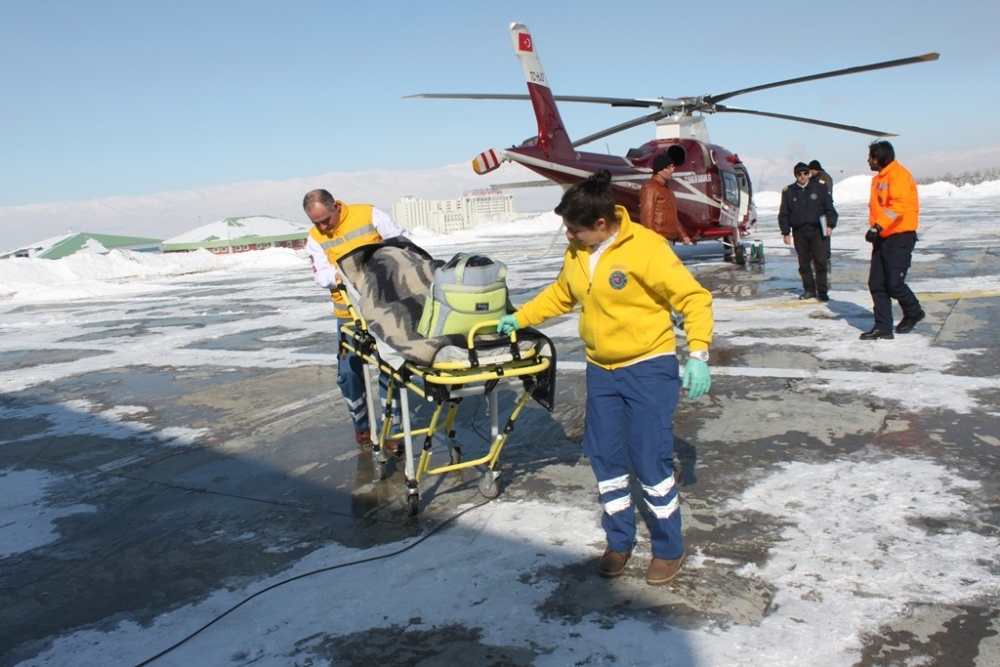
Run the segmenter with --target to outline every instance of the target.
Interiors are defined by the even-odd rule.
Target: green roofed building
[[[0,254],[0,259],[19,257],[30,258],[58,259],[79,253],[104,254],[116,249],[140,252],[159,252],[161,240],[149,238],[82,232],[71,233],[37,242]]]
[[[224,254],[260,250],[273,247],[303,248],[311,225],[266,215],[228,218],[202,226],[189,232],[162,241],[162,252],[183,252],[205,249],[218,254]]]

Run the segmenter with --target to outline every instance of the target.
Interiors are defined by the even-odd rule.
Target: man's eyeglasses
[[[801,172],[796,172],[796,177],[806,175],[810,175],[810,172],[808,171],[799,171]]]

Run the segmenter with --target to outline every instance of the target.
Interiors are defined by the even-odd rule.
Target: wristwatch
[[[699,351],[693,351],[689,352],[689,358],[695,359],[707,363],[709,360],[709,352],[706,350],[701,350]]]

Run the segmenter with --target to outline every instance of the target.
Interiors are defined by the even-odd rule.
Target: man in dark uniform
[[[823,168],[819,161],[814,159],[808,165],[811,175],[811,180],[818,182],[826,187],[832,198],[833,192],[833,179]],[[827,267],[828,273],[832,268],[831,234],[825,235],[825,242],[827,253],[828,262]]]
[[[799,299],[817,298],[821,301],[828,301],[828,257],[824,239],[836,226],[838,218],[830,193],[823,185],[810,179],[810,171],[806,163],[798,162],[794,168],[796,181],[783,189],[778,220],[784,243],[790,245],[793,235],[803,286],[803,293]]]
[[[821,163],[817,160],[812,160],[808,165],[811,175],[811,180],[816,180],[825,186],[832,197],[833,189],[833,179],[828,173],[823,170]]]

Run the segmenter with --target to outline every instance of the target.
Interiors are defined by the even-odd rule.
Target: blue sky
[[[817,118],[900,133],[894,141],[902,163],[921,164],[918,156],[969,151],[1000,144],[994,109],[1000,108],[1000,89],[994,83],[1000,60],[995,30],[1000,23],[1000,2],[964,0],[920,6],[894,0],[877,3],[664,3],[637,5],[596,2],[260,2],[0,0],[0,91],[0,207],[141,195],[243,182],[293,179],[338,172],[429,169],[470,161],[481,150],[515,144],[536,132],[528,102],[412,100],[402,96],[423,92],[523,93],[526,89],[506,31],[511,21],[525,22],[531,30],[551,84],[557,94],[646,97],[718,93],[802,75],[938,51],[939,61],[747,94],[726,101],[729,105]],[[774,187],[791,180],[792,163],[818,157],[834,176],[866,173],[867,136],[739,114],[716,114],[707,121],[713,139],[759,167],[754,179]],[[642,113],[587,105],[563,105],[562,112],[571,136],[582,136]],[[652,138],[654,127],[645,126],[586,147],[619,154]]]

